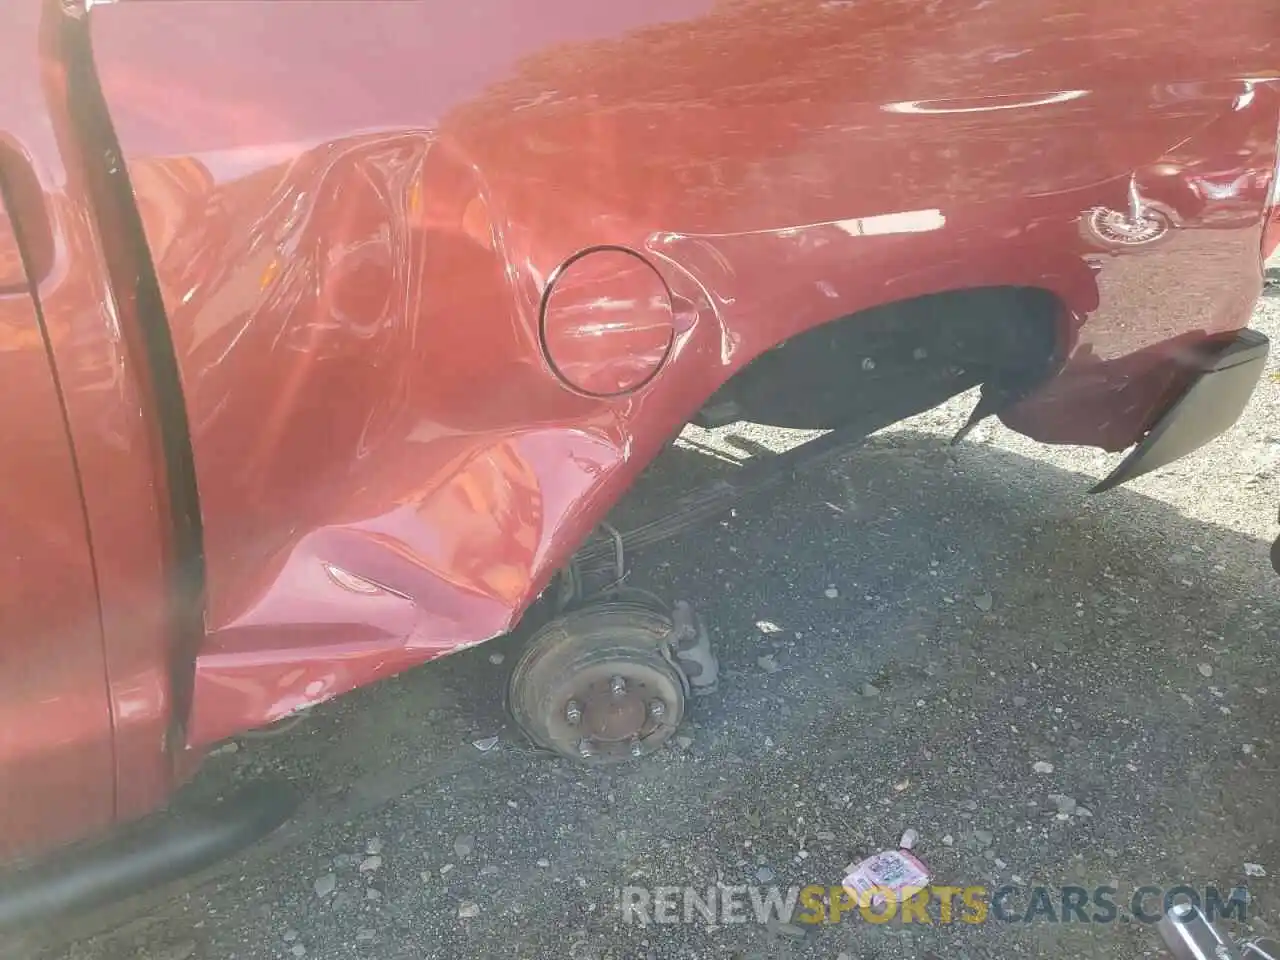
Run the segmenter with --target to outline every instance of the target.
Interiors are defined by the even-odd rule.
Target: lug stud
[[[576,725],[582,720],[582,709],[580,703],[576,700],[571,700],[566,704],[565,711],[565,721],[571,725]]]
[[[626,694],[626,682],[624,678],[620,676],[612,676],[610,684],[611,693],[615,697],[620,697]]]

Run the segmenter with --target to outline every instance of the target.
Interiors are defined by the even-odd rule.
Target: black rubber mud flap
[[[1184,393],[1160,418],[1148,433],[1108,476],[1091,489],[1092,493],[1102,492],[1166,465],[1194,451],[1215,438],[1233,425],[1243,412],[1262,374],[1269,349],[1269,339],[1257,330],[1245,329],[1199,373]]]

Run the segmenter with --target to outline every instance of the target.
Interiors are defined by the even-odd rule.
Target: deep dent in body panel
[[[197,181],[195,205],[173,219],[172,236],[206,256],[166,259],[152,217],[148,230],[175,330],[190,336],[183,362],[211,543],[210,634],[197,666],[196,743],[269,719],[318,680],[325,696],[506,630],[654,452],[718,385],[753,357],[804,329],[890,301],[965,286],[1009,284],[1047,287],[1078,320],[1062,375],[1013,416],[1033,436],[1122,446],[1132,442],[1153,399],[1143,376],[1190,340],[1239,324],[1235,302],[1248,287],[1237,255],[1258,225],[1246,217],[1213,232],[1229,281],[1204,293],[1195,315],[1164,317],[1167,297],[1135,304],[1152,271],[1181,275],[1209,243],[1189,230],[1159,247],[1118,254],[1091,248],[1078,231],[1085,210],[1124,205],[1131,174],[1187,141],[1239,98],[1242,89],[1188,84],[1158,97],[1127,74],[1142,58],[1098,64],[1095,79],[1079,67],[1095,28],[1040,26],[997,3],[990,12],[953,9],[921,22],[921,9],[893,2],[796,9],[781,1],[591,13],[611,23],[580,39],[567,0],[537,13],[544,40],[512,41],[521,55],[476,69],[483,83],[430,76],[448,65],[387,42],[350,90],[337,83],[326,113],[268,88],[246,115],[220,63],[238,18],[268,17],[280,35],[328,38],[350,28],[343,5],[191,4],[178,16],[157,3],[107,10],[99,50],[131,167],[221,160],[225,168]],[[537,350],[537,308],[546,279],[579,249],[613,243],[646,253],[679,299],[681,327],[665,370],[637,395],[605,402],[572,395],[554,382]],[[201,125],[130,112],[150,69],[178,86],[209,86]],[[883,70],[865,37],[925,46],[930,64]],[[377,598],[344,589],[322,573],[325,562],[396,592]],[[415,10],[364,3],[362,21],[401,31]],[[342,251],[385,281],[376,285],[335,276],[328,258]],[[746,47],[738,62],[703,62],[696,52],[727,38]],[[1128,386],[1139,396],[1113,414],[1109,394],[1086,416],[1078,399]],[[184,61],[172,64],[138,27],[154,16],[156,43],[183,36]],[[1053,33],[1033,67],[1024,40],[1041,29]],[[928,229],[875,231],[929,210]],[[1157,64],[1166,39],[1145,37],[1136,53]],[[276,126],[273,164],[252,153]],[[1262,95],[1236,112],[1262,123]],[[420,105],[424,90],[451,90],[434,108]],[[243,83],[263,69],[247,50]],[[1059,83],[1027,82],[1047,70]]]

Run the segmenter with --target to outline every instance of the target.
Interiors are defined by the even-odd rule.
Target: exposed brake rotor
[[[508,702],[515,722],[535,744],[564,756],[595,764],[614,763],[646,755],[668,741],[683,719],[690,690],[713,686],[717,672],[708,641],[687,604],[681,605],[674,622],[655,596],[623,587],[612,598],[596,600],[558,616],[535,633],[511,675]]]

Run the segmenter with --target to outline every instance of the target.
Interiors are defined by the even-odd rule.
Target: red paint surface
[[[74,462],[33,301],[25,290],[0,294],[0,383],[4,384],[5,402],[0,409],[0,450],[22,452],[21,462],[9,456],[0,472],[0,584],[0,624],[0,796],[0,858],[7,859],[109,824],[114,816],[112,739],[97,593]]]
[[[28,285],[26,274],[22,260],[22,256],[12,221],[6,208],[0,202],[0,291],[7,294],[12,293],[26,294]]]
[[[977,3],[668,0],[640,5],[492,0],[472,4],[131,2],[93,10],[100,75],[140,202],[179,355],[192,428],[209,563],[208,634],[198,659],[191,741],[204,743],[505,630],[666,439],[720,382],[768,347],[809,327],[899,298],[993,283],[1043,286],[1061,297],[1068,359],[1061,375],[1007,419],[1036,438],[1125,447],[1185,376],[1197,343],[1245,324],[1259,287],[1263,196],[1274,162],[1278,106],[1276,77],[1278,15],[1269,0],[1119,4],[993,0]],[[619,400],[577,396],[554,377],[539,349],[538,313],[548,277],[577,250],[614,243],[645,253],[680,305],[671,357],[650,384]],[[1116,252],[1080,231],[1091,208],[1125,206],[1130,178],[1180,220],[1158,245]],[[596,370],[631,359],[593,356]],[[1240,186],[1203,194],[1193,183]]]
[[[174,631],[168,619],[168,529],[144,372],[134,345],[138,328],[130,299],[114,296],[89,188],[81,172],[79,134],[67,115],[56,5],[30,0],[3,0],[0,17],[0,172],[15,192],[12,214],[35,240],[36,291],[62,396],[60,412],[28,294],[2,297],[7,346],[0,351],[8,409],[22,416],[4,418],[5,449],[23,454],[10,460],[2,499],[15,511],[5,522],[5,544],[24,543],[17,593],[5,593],[0,675],[6,719],[0,781],[9,786],[0,813],[0,851],[12,853],[78,838],[118,818],[136,817],[160,804],[172,788],[174,765],[166,746]],[[84,501],[74,489],[68,452],[56,450],[65,412],[81,476]],[[96,569],[97,595],[86,567],[90,547]]]

